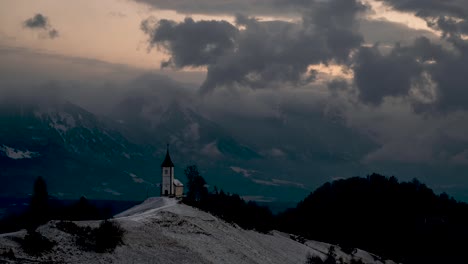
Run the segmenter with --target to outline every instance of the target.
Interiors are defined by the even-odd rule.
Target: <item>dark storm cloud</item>
[[[181,68],[188,66],[203,66],[215,63],[218,57],[226,53],[233,51],[235,38],[238,33],[237,28],[225,21],[204,21],[196,22],[190,18],[186,18],[183,22],[179,23],[164,19],[158,21],[146,20],[141,24],[141,28],[145,33],[149,35],[149,42],[151,46],[158,45],[171,52],[171,58],[167,61],[163,62],[161,66],[164,67],[171,66]]]
[[[372,47],[362,47],[356,55],[354,71],[356,84],[359,88],[359,96],[361,100],[367,103],[378,105],[382,103],[384,97],[389,96],[397,97],[407,95],[411,87],[411,82],[413,78],[421,73],[421,65],[411,56],[407,56],[401,52],[400,48],[394,48],[390,54],[383,56],[377,46]]]
[[[388,54],[384,55],[376,48],[361,48],[357,54],[354,66],[356,87],[358,88],[361,100],[370,104],[379,105],[385,97],[403,97],[411,100],[416,110],[428,110],[440,112],[447,112],[463,110],[468,110],[468,101],[464,99],[468,97],[468,87],[465,79],[468,74],[468,42],[464,37],[468,32],[468,2],[455,0],[447,1],[425,0],[381,0],[397,10],[411,12],[427,21],[428,26],[441,32],[442,40],[451,45],[444,47],[426,38],[419,38],[413,44],[395,46]]]
[[[460,41],[457,46],[452,49],[448,49],[425,38],[419,38],[412,45],[394,47],[389,54],[384,55],[375,47],[370,48],[364,47],[360,49],[355,58],[354,70],[355,74],[354,80],[359,92],[359,97],[363,102],[375,105],[379,105],[385,97],[403,97],[411,99],[417,110],[434,110],[438,112],[449,112],[463,110],[468,110],[468,88],[466,80],[468,73],[468,44]],[[420,98],[411,98],[412,92],[419,93]]]
[[[59,37],[59,31],[54,28],[50,25],[49,19],[45,16],[39,13],[33,17],[26,20],[23,24],[25,28],[27,28],[35,30],[40,30],[46,32],[46,34],[40,36],[44,36],[48,38],[53,39]]]
[[[204,66],[208,67],[208,74],[201,90],[207,92],[218,86],[240,84],[255,88],[260,88],[279,83],[307,84],[315,78],[315,72],[308,72],[308,65],[333,61],[347,64],[351,51],[359,47],[363,40],[357,29],[357,15],[366,9],[360,2],[352,0],[332,0],[327,2],[319,1],[312,1],[308,3],[308,8],[304,13],[302,21],[298,23],[294,23],[282,21],[259,21],[254,18],[238,15],[236,19],[236,24],[241,30],[226,21],[195,21],[188,19],[179,23],[167,20],[154,21],[150,19],[142,22],[142,30],[149,36],[150,47],[156,46],[167,51],[172,57],[161,66],[170,66],[178,68]]]

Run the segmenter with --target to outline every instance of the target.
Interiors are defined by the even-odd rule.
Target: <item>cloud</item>
[[[374,105],[381,105],[385,97],[403,98],[411,101],[415,110],[425,112],[453,112],[463,110],[468,110],[468,101],[464,100],[468,95],[468,89],[466,89],[466,68],[468,68],[468,42],[460,39],[452,42],[453,47],[445,47],[426,38],[422,37],[415,40],[411,45],[396,45],[386,54],[382,54],[377,45],[373,47],[361,47],[354,58],[354,82],[359,92],[359,97],[362,102]]]
[[[235,166],[231,166],[230,169],[237,173],[241,174],[246,178],[250,178],[252,175],[253,174],[257,172],[258,171],[246,169],[239,167]]]
[[[224,21],[196,21],[190,18],[180,22],[150,19],[143,21],[142,28],[148,37],[150,49],[157,48],[168,53],[169,57],[161,66],[179,69],[202,67],[208,70],[206,78],[199,90],[205,95],[223,87],[273,88],[307,86],[322,78],[311,66],[316,65],[337,65],[350,70],[351,85],[341,81],[340,93],[347,92],[349,97],[356,97],[362,103],[379,106],[388,98],[401,98],[409,101],[417,112],[448,112],[468,109],[468,101],[461,99],[468,96],[468,90],[464,89],[466,72],[468,65],[468,50],[466,16],[468,8],[466,1],[430,1],[380,0],[400,11],[411,12],[427,21],[429,26],[441,33],[441,40],[432,31],[414,30],[400,24],[387,21],[371,21],[363,19],[361,15],[368,10],[360,1],[331,0],[327,1],[292,1],[253,1],[253,6],[264,12],[273,12],[273,6],[301,7],[301,21],[262,21],[253,17],[237,15],[235,24]],[[215,8],[212,1],[206,0],[199,3],[206,12],[222,12],[223,8],[234,5],[240,12],[246,3],[242,1],[220,1]],[[149,0],[154,6],[176,10],[195,9],[195,5]],[[330,80],[330,88],[334,89],[339,80]]]
[[[180,0],[176,1],[164,0],[135,0],[133,1],[146,4],[158,9],[169,10],[173,10],[179,13],[191,15],[192,14],[198,14],[219,15],[221,14],[232,15],[240,13],[250,15],[283,15],[290,13],[296,13],[300,12],[300,9],[308,5],[312,1],[296,0],[238,0],[234,1],[228,0],[199,0],[195,1],[189,0]]]
[[[48,31],[49,38],[53,39],[59,37],[59,33],[56,29],[52,29]]]
[[[440,1],[439,0],[377,0],[383,2],[397,10],[401,11],[414,13],[417,16],[424,19],[428,24],[428,26],[443,32],[445,36],[456,37],[457,39],[459,34],[468,34],[468,2],[463,0]]]
[[[359,89],[359,98],[364,102],[376,105],[380,105],[386,96],[392,96],[396,97],[408,94],[411,87],[412,78],[420,74],[422,70],[420,64],[411,56],[407,56],[403,54],[400,48],[396,47],[387,55],[382,55],[377,45],[373,47],[362,47],[356,55],[354,63],[354,80]]]
[[[234,39],[238,31],[236,27],[225,21],[202,21],[196,22],[190,18],[186,18],[183,22],[179,23],[164,19],[157,21],[153,19],[148,19],[142,22],[141,28],[149,37],[150,48],[157,46],[163,48],[171,53],[171,57],[168,61],[164,61],[161,66],[164,68],[170,66],[180,68],[191,66],[195,67],[204,66],[215,63],[218,57],[226,53],[234,50]]]
[[[356,0],[332,0],[330,1],[311,1],[304,13],[301,22],[269,21],[260,21],[255,18],[237,15],[235,25],[225,21],[194,21],[190,17],[179,23],[173,21],[148,19],[143,21],[141,25],[142,30],[147,34],[150,48],[158,47],[169,53],[170,59],[162,63],[162,67],[173,67],[179,69],[193,67],[207,67],[208,71],[207,77],[201,88],[201,92],[209,92],[218,87],[240,85],[255,88],[273,87],[278,84],[306,85],[316,78],[316,71],[309,71],[309,66],[321,63],[327,64],[333,61],[346,64],[352,51],[359,47],[363,43],[363,38],[357,30],[357,18],[361,12],[365,11],[366,7]]]
[[[275,179],[273,179],[272,182],[284,186],[290,186],[304,189],[305,188],[306,188],[304,184],[296,182],[283,180]]]
[[[425,37],[433,41],[439,40],[439,36],[433,32],[428,30],[421,30],[413,29],[403,24],[389,21],[385,20],[361,20],[359,26],[359,30],[363,36],[366,43],[372,45],[378,43],[381,48],[385,45],[393,46],[395,43],[399,43],[403,45],[407,45],[411,44],[414,40],[421,37]]]
[[[41,14],[37,14],[33,17],[28,19],[24,22],[24,26],[30,28],[34,28],[32,29],[38,28],[43,29],[47,29],[48,25],[48,18],[44,16]]]
[[[109,193],[115,196],[120,196],[123,194],[110,188],[105,188],[101,190],[107,193]]]
[[[45,16],[39,13],[28,19],[23,22],[24,27],[27,28],[34,30],[39,30],[45,33],[39,36],[44,37],[52,39],[59,37],[59,31],[52,27],[50,24],[48,17]]]
[[[130,172],[126,172],[132,179],[135,183],[147,183],[144,179],[140,178],[135,174]]]
[[[463,151],[454,155],[454,156],[450,158],[453,163],[464,165],[468,165],[468,149],[467,149]]]
[[[283,180],[276,179],[268,180],[261,179],[251,178],[252,182],[262,185],[269,186],[286,186],[298,188],[302,189],[306,189],[305,185],[301,183]]]
[[[448,1],[432,0],[377,0],[385,3],[391,6],[397,10],[403,11],[412,12],[421,17],[426,17],[446,15],[450,15],[462,17],[468,15],[468,3],[463,0],[452,0]]]

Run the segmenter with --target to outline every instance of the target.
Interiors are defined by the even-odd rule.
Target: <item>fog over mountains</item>
[[[202,97],[188,84],[183,84],[155,74],[144,74],[127,82],[111,84],[116,92],[98,108],[92,99],[84,101],[68,95],[78,88],[91,93],[102,93],[105,89],[95,84],[76,84],[60,81],[56,84],[59,96],[43,98],[13,95],[3,96],[0,114],[2,177],[8,182],[2,191],[5,195],[28,195],[33,178],[40,176],[46,177],[52,195],[65,198],[84,195],[95,198],[122,199],[141,199],[159,193],[160,165],[168,143],[175,163],[177,177],[184,181],[183,170],[187,165],[198,164],[210,186],[238,193],[246,199],[267,202],[298,201],[327,180],[368,174],[374,171],[396,175],[404,179],[418,177],[431,184],[430,177],[440,175],[437,166],[422,168],[417,164],[402,163],[396,160],[384,161],[371,158],[383,147],[374,131],[355,127],[344,109],[333,104],[332,100],[318,94],[310,104],[302,103],[300,94],[310,96],[307,91],[294,94],[284,92],[283,98],[273,97],[267,92],[259,91],[247,98],[242,93],[228,90]],[[79,105],[87,105],[94,113],[88,111]],[[52,86],[46,83],[38,91],[44,90],[44,86]]]
[[[305,181],[299,176],[309,174],[310,159],[325,163],[319,169],[333,171],[333,164],[346,164],[351,167],[359,167],[355,164],[364,152],[356,147],[347,149],[337,142],[339,135],[328,135],[316,140],[314,146],[301,146],[302,139],[290,140],[288,130],[301,128],[300,120],[271,119],[263,123],[256,123],[254,118],[250,119],[251,134],[235,130],[227,119],[225,126],[208,119],[182,100],[153,97],[145,93],[141,97],[133,95],[121,101],[110,116],[97,116],[72,103],[64,101],[44,102],[20,100],[2,104],[1,121],[2,148],[0,153],[3,167],[2,174],[9,182],[3,193],[12,195],[29,193],[30,181],[41,174],[49,181],[52,193],[57,196],[77,196],[82,194],[94,197],[137,199],[145,198],[146,192],[154,195],[157,191],[157,184],[159,180],[159,164],[163,156],[166,143],[170,144],[179,176],[187,164],[199,164],[210,183],[244,195],[262,200],[272,200],[296,196],[297,200],[309,190],[309,181]],[[338,118],[324,115],[315,117],[325,126],[345,128]],[[277,126],[284,126],[284,131],[268,137],[265,131]],[[321,132],[303,125],[301,129],[308,129],[311,137]],[[359,140],[365,140],[348,128],[347,133]],[[272,141],[277,141],[277,147],[270,147]],[[285,195],[274,196],[274,192]]]

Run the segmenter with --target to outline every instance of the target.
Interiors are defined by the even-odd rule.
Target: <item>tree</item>
[[[31,225],[27,228],[34,230],[41,224],[45,223],[48,219],[49,211],[48,204],[48,200],[49,196],[47,190],[46,182],[42,177],[38,177],[34,183],[33,192],[30,203],[30,208],[29,208],[31,216],[30,219]]]
[[[208,196],[208,190],[206,187],[206,183],[205,179],[201,176],[196,165],[190,165],[192,166],[187,166],[184,171],[184,173],[186,176],[188,180],[188,190],[186,200],[189,203],[198,203]]]

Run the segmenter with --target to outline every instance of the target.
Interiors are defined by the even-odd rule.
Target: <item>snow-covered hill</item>
[[[306,259],[309,254],[325,258],[330,246],[329,244],[313,241],[300,243],[292,239],[290,235],[275,231],[265,234],[242,229],[237,226],[225,222],[209,214],[188,206],[181,204],[176,200],[168,198],[151,198],[143,203],[116,216],[115,221],[119,222],[126,231],[124,239],[125,245],[119,247],[112,253],[95,253],[82,251],[74,245],[71,235],[58,230],[55,226],[56,222],[53,221],[39,228],[39,232],[48,238],[58,242],[51,253],[46,254],[40,258],[35,258],[24,254],[15,241],[15,237],[21,237],[25,235],[25,231],[8,234],[0,235],[0,251],[13,250],[17,258],[23,261],[45,261],[65,263],[231,263],[235,264],[246,263],[305,263]],[[349,263],[352,258],[361,260],[365,263],[394,263],[390,261],[383,262],[366,252],[359,250],[352,256],[344,253],[336,246],[337,259],[342,258],[345,263]],[[91,221],[77,223],[81,225],[97,226],[99,222]],[[0,257],[0,262],[8,260]]]

